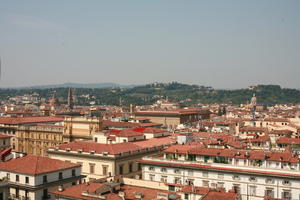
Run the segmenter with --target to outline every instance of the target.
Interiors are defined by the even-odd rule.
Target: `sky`
[[[122,84],[144,84],[156,82],[168,82],[175,81],[185,83],[202,85],[217,88],[243,88],[250,85],[265,84],[277,84],[283,87],[300,88],[300,0],[191,0],[187,1],[167,0],[135,1],[63,0],[28,0],[24,1],[10,0],[0,0],[0,56],[2,65],[0,87],[12,87],[57,84],[69,82],[84,83],[93,83],[112,82]]]

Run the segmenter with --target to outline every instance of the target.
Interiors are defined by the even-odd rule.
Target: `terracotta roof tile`
[[[0,170],[8,171],[27,174],[34,175],[51,172],[70,168],[74,167],[78,167],[81,165],[63,161],[40,156],[32,155],[27,155],[27,156],[11,160],[6,162],[0,163]]]

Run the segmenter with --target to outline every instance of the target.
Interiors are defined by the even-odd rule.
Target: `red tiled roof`
[[[240,127],[240,132],[267,132],[267,128],[259,127],[246,126],[241,128]]]
[[[289,122],[289,120],[285,118],[265,118],[264,121],[273,122]]]
[[[12,148],[3,148],[5,149],[0,149],[0,159],[1,161],[5,161],[6,157],[11,154],[11,152]]]
[[[153,138],[145,140],[133,142],[133,143],[141,148],[145,148],[149,147],[150,148],[156,146],[160,146],[164,145],[162,146],[170,145],[175,143],[174,139],[173,139],[169,137],[162,137],[158,138]]]
[[[62,191],[61,192],[57,190],[51,192],[52,194],[57,195],[62,197],[66,197],[87,200],[95,200],[100,198],[84,196],[82,194],[83,190],[87,191],[91,194],[96,194],[95,192],[102,187],[106,185],[103,184],[90,182],[87,184],[82,184],[66,188]],[[125,199],[136,199],[135,194],[139,193],[143,195],[143,200],[152,200],[157,199],[157,195],[158,193],[171,194],[177,194],[174,192],[170,192],[170,191],[154,189],[150,188],[133,186],[127,185],[122,185],[120,191],[124,192],[125,196]],[[113,200],[119,200],[123,199],[117,195],[119,194],[113,193],[107,193],[101,195],[106,197],[106,199]]]
[[[115,122],[107,120],[103,120],[102,124],[104,128],[105,127],[119,127],[130,128],[147,127],[152,127],[161,125],[162,124],[154,123],[140,123],[124,122]]]
[[[0,117],[0,124],[8,124],[15,125],[22,124],[35,123],[52,122],[56,122],[63,121],[64,119],[64,117],[58,116],[51,116],[49,117]]]
[[[3,134],[0,134],[0,139],[9,138],[13,137],[8,135]]]
[[[221,192],[211,191],[201,198],[201,200],[237,200],[239,196],[237,193]]]
[[[103,152],[107,152],[112,155],[114,155],[125,152],[138,150],[142,148],[131,142],[122,143],[112,144],[104,144],[100,143],[92,142],[74,141],[76,142],[71,142],[67,144],[62,144],[58,146],[59,148],[60,149],[65,150],[69,148],[70,150],[75,151],[79,150],[80,149],[84,152],[88,152],[95,151],[95,153],[102,154]]]
[[[276,143],[279,144],[289,144],[289,145],[293,144],[300,145],[300,138],[294,138],[280,137],[281,138],[277,139]]]
[[[208,193],[210,190],[210,188],[208,187],[199,187],[188,185],[186,185],[182,187],[180,191],[181,192],[186,193],[190,193],[203,195]]]
[[[253,143],[258,143],[270,141],[270,137],[266,135],[264,136],[262,136],[254,138],[250,138],[245,141]]]
[[[86,184],[81,184],[73,186],[66,188],[62,191],[61,192],[57,190],[53,191],[51,191],[52,194],[65,197],[69,197],[78,199],[91,200],[99,200],[99,198],[93,197],[83,196],[82,193],[83,191],[87,191],[91,194],[95,193],[95,191],[105,185],[98,183],[90,182]],[[113,200],[121,200],[121,199],[118,195],[113,193],[109,193],[109,194],[102,195],[106,197],[106,199]]]
[[[0,163],[0,170],[8,171],[27,174],[34,175],[51,172],[54,171],[66,169],[74,167],[78,167],[81,165],[63,161],[40,156],[32,155],[27,155],[27,156],[11,160],[6,162]]]
[[[114,135],[116,135],[118,137],[131,137],[138,136],[142,136],[144,135],[140,132],[137,132],[129,129],[125,129],[118,132],[115,132]]]
[[[206,156],[216,156],[221,157],[236,158],[254,160],[265,160],[274,161],[291,162],[295,162],[296,159],[298,163],[299,162],[299,158],[298,157],[294,157],[292,153],[288,152],[274,152],[258,150],[246,150],[228,149],[208,148],[204,148],[199,145],[190,145],[186,144],[188,145],[174,145],[164,150],[164,152],[169,153],[188,154],[192,154]]]
[[[167,130],[163,129],[148,127],[146,128],[136,128],[132,130],[143,133],[150,133],[154,134],[159,133],[163,133],[168,132]]]
[[[285,129],[286,130],[273,130],[268,134],[272,134],[279,135],[280,134],[281,135],[285,134],[283,135],[290,135],[294,132],[293,131]]]

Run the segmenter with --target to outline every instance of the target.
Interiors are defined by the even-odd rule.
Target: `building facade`
[[[54,199],[54,197],[49,194],[50,191],[58,189],[58,187],[68,187],[80,183],[83,177],[81,174],[81,166],[77,164],[70,163],[45,157],[36,156],[32,155],[29,155],[24,157],[15,159],[4,163],[0,163],[0,178],[8,180],[8,190],[9,198],[15,200],[20,199],[31,200]]]
[[[195,147],[192,148],[185,145],[176,145],[165,150],[163,156],[147,157],[139,161],[142,165],[142,171],[143,179],[147,180],[163,182],[174,184],[192,185],[202,187],[223,188],[227,191],[233,190],[241,195],[242,199],[248,200],[251,199],[264,199],[266,196],[291,200],[300,198],[300,172],[299,157],[287,152],[282,153],[248,150],[210,149]]]

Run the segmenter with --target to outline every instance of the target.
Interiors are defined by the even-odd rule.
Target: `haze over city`
[[[68,82],[91,83],[112,82],[122,84],[142,84],[154,82],[164,82],[175,81],[210,86],[217,88],[240,88],[258,84],[278,84],[284,87],[299,88],[300,82],[300,39],[300,1],[295,0],[283,1],[262,1],[258,0],[244,1],[233,0],[227,1],[84,1],[17,1],[13,0],[7,1],[1,0],[0,5],[0,54],[2,65],[2,76],[0,82],[0,87],[11,87],[56,84]]]

